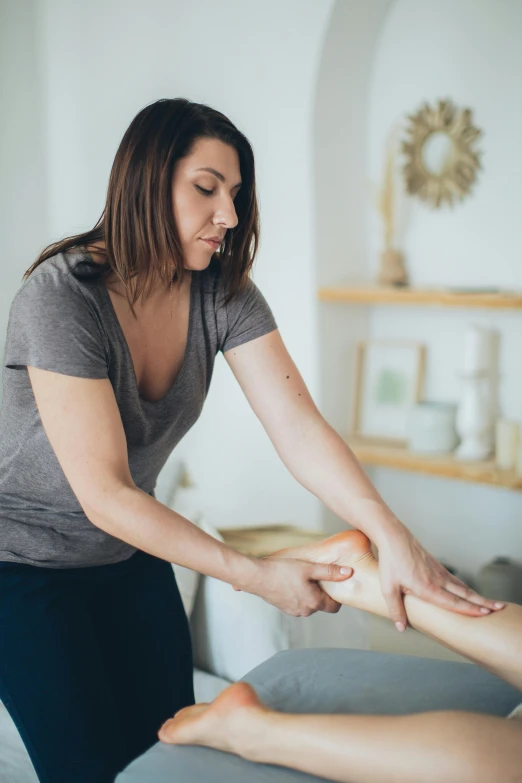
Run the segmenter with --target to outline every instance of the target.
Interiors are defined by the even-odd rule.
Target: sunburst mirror
[[[402,142],[402,150],[406,159],[403,169],[407,191],[439,209],[446,201],[449,206],[453,206],[454,201],[461,200],[469,193],[476,179],[477,171],[481,169],[480,152],[473,148],[482,132],[472,124],[472,111],[468,109],[459,109],[449,100],[439,100],[434,107],[426,103],[414,114],[408,116],[407,136]]]

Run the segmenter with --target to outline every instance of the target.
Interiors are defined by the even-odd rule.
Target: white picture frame
[[[422,398],[425,372],[425,345],[416,342],[406,341],[371,340],[359,342],[357,350],[355,373],[355,389],[352,413],[352,435],[367,440],[405,447],[408,439],[408,422],[411,409]]]

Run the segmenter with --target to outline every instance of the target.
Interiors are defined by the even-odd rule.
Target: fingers
[[[470,616],[483,616],[490,613],[490,609],[486,607],[478,605],[460,597],[459,595],[442,587],[438,587],[432,586],[426,594],[419,596],[424,600],[428,601],[445,609]]]
[[[504,607],[506,603],[484,598],[470,588],[463,582],[459,579],[453,578],[453,580],[448,582],[445,587],[446,590],[461,598],[462,598],[475,605],[488,608],[494,611]]]
[[[331,598],[325,594],[325,599],[322,604],[321,611],[328,613],[338,613],[341,608],[341,604]]]
[[[353,572],[352,568],[348,566],[340,566],[332,563],[328,564],[322,564],[316,563],[311,566],[309,578],[318,581],[334,581],[336,582],[343,581],[352,576]]]
[[[309,616],[317,611],[321,611],[329,613],[338,613],[342,605],[333,599],[324,592],[318,584],[313,583],[310,585],[313,594],[311,595],[309,607],[304,612],[300,613],[300,616]]]
[[[388,609],[390,616],[398,631],[403,632],[407,626],[407,616],[404,605],[403,599],[400,588],[394,588],[385,591],[383,588],[383,593]]]

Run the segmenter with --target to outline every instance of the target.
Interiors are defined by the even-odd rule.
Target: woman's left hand
[[[427,552],[404,525],[397,521],[378,542],[379,554],[379,568],[381,587],[391,618],[399,630],[404,630],[407,625],[407,616],[402,595],[409,594],[448,610],[471,616],[482,616],[503,607],[503,603],[486,599],[471,589],[463,582],[448,572],[446,568]]]

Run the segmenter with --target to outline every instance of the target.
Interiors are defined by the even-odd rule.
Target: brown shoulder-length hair
[[[104,261],[100,264],[92,263],[90,273],[102,276],[115,275],[125,286],[131,309],[142,294],[146,297],[160,280],[169,285],[171,278],[181,283],[185,274],[181,244],[173,213],[172,184],[175,166],[180,159],[191,154],[196,141],[201,138],[217,139],[234,147],[239,157],[242,186],[234,201],[238,222],[236,228],[227,231],[219,252],[214,253],[212,262],[219,265],[221,279],[228,301],[246,285],[257,252],[259,241],[259,213],[256,193],[254,157],[252,147],[247,139],[224,114],[208,106],[182,98],[159,100],[143,108],[132,121],[122,138],[111,169],[105,206],[99,220],[91,230],[59,240],[46,247],[24,275],[25,280],[45,259],[74,248],[86,248],[99,241],[105,244]]]

